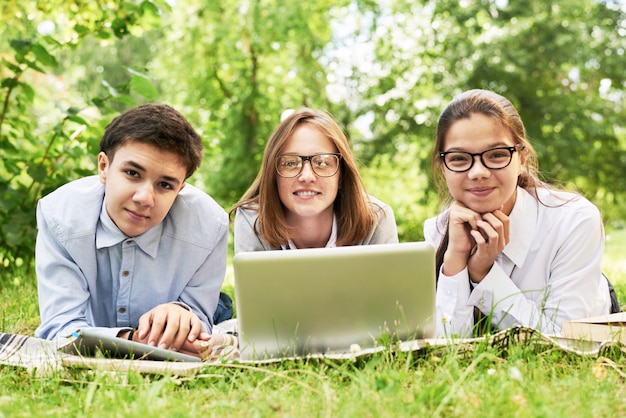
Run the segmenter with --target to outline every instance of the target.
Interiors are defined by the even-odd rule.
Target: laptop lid
[[[233,259],[236,307],[239,326],[241,359],[262,359],[334,352],[348,352],[354,343],[365,349],[378,345],[377,339],[385,337],[402,340],[433,337],[435,328],[435,264],[434,249],[425,242],[404,243],[262,252],[239,253]]]

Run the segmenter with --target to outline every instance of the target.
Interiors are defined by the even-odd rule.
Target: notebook
[[[249,360],[306,356],[312,354],[346,352],[373,347],[392,341],[434,337],[435,326],[435,262],[434,249],[426,242],[412,242],[363,246],[238,253],[233,259],[235,295],[239,332],[240,357]]]
[[[95,329],[85,328],[74,332],[69,342],[59,349],[69,354],[80,355],[90,357],[95,356],[99,354],[107,358],[119,358],[174,361],[179,361],[200,362],[200,358],[182,353],[156,347],[145,344],[107,335]]]

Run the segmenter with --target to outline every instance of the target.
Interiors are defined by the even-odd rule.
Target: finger
[[[507,215],[500,211],[496,211],[492,213],[494,217],[495,217],[502,223],[503,227],[503,236],[505,240],[506,243],[508,243],[510,239],[510,219]]]
[[[476,223],[476,229],[470,231],[470,235],[475,236],[475,234],[471,234],[473,232],[478,232],[483,238],[485,242],[489,242],[489,235],[490,231],[493,231],[493,229],[489,223],[482,220],[481,220]]]
[[[163,348],[170,349],[174,343],[179,330],[180,324],[180,314],[176,310],[168,309],[166,319],[163,324],[162,331],[159,339],[158,337],[158,347]],[[185,336],[186,339],[186,333]]]
[[[168,320],[167,310],[166,310],[156,308],[151,311],[152,315],[152,320],[150,326],[150,331],[148,337],[148,344],[151,345],[156,346],[160,341],[166,325]]]
[[[469,251],[473,245],[469,231],[477,229],[477,223],[480,218],[479,214],[470,210],[456,206],[450,213],[450,218],[448,227],[450,242],[457,250],[462,249]]]
[[[150,311],[141,316],[139,320],[137,331],[137,338],[141,341],[146,339],[151,328],[152,316],[152,311]]]
[[[182,315],[178,322],[178,326],[171,345],[170,349],[175,350],[173,351],[178,351],[188,339],[189,334],[191,329],[190,318],[186,315]]]
[[[490,223],[482,220],[477,222],[477,230],[481,235],[487,243],[491,243],[496,240],[498,236],[497,232]]]
[[[491,226],[501,237],[504,241],[505,235],[505,225],[502,219],[494,213],[488,213],[483,215],[483,220],[489,223]]]
[[[197,339],[200,334],[203,333],[203,326],[201,322],[198,317],[194,314],[193,315],[191,319],[191,328],[188,335],[187,339],[192,342]]]
[[[484,248],[487,243],[486,239],[482,232],[478,230],[473,230],[469,232],[475,242],[475,247],[477,248],[477,252],[482,247]]]
[[[480,236],[484,242],[479,242],[477,246],[477,252],[480,252],[479,256],[484,258],[493,262],[497,256],[504,248],[506,244],[502,236],[502,232],[495,229],[493,227],[489,222],[483,221],[479,221],[479,230],[474,232],[472,235],[478,241]]]
[[[206,341],[197,340],[194,342],[185,341],[183,345],[180,350],[180,352],[193,355],[202,359],[206,359],[212,352],[214,347],[213,343],[210,339]]]
[[[197,341],[193,343],[197,348],[197,344],[200,344],[200,348],[198,349],[198,353],[203,360],[211,356],[219,356],[228,351],[223,351],[228,347],[234,348],[238,347],[238,338],[230,334],[215,334],[207,341]],[[183,349],[188,349],[189,347],[187,342]]]
[[[209,346],[210,342],[203,342],[205,346],[204,347],[199,345],[200,344],[199,340],[192,344],[186,341],[180,349],[179,352],[197,357],[203,360],[209,355],[212,350]],[[196,346],[195,344],[199,344]]]
[[[482,219],[480,214],[465,207],[461,206],[457,203],[452,206],[450,212],[450,224],[464,224],[466,223],[470,225],[472,229],[476,229],[476,224],[479,219]]]

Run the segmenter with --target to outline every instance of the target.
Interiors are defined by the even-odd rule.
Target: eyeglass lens
[[[279,156],[276,165],[278,174],[283,177],[294,177],[299,175],[303,169],[304,161],[308,160],[314,173],[321,177],[331,177],[338,171],[339,163],[339,156],[332,154],[318,154],[310,156],[286,155]]]
[[[484,166],[490,169],[499,169],[504,168],[509,165],[512,159],[513,151],[509,148],[494,148],[483,152],[473,154],[465,152],[452,152],[444,153],[444,162],[447,168],[453,171],[467,171],[473,166],[474,160],[474,156],[479,156]]]

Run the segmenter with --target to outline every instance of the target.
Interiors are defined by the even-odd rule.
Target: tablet
[[[110,358],[157,360],[164,361],[174,361],[201,362],[200,358],[194,356],[160,348],[137,342],[131,341],[126,339],[104,335],[96,330],[85,328],[87,329],[80,329],[72,334],[72,340],[59,349],[65,353],[92,357],[99,353]]]

